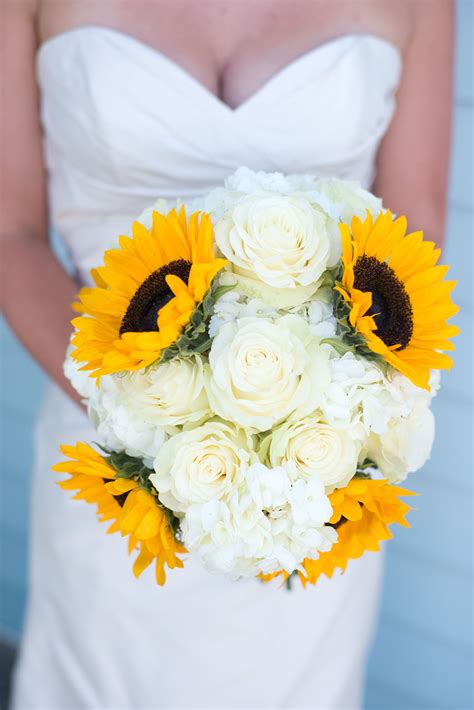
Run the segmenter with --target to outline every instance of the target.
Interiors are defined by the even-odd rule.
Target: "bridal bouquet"
[[[288,578],[297,574],[304,585],[335,571],[392,536],[389,526],[394,523],[408,527],[405,517],[410,507],[400,498],[414,494],[397,485],[426,462],[433,442],[434,422],[430,405],[439,385],[439,370],[452,367],[450,340],[459,330],[446,321],[458,311],[450,296],[455,282],[443,280],[449,267],[436,264],[441,252],[419,232],[407,234],[406,218],[393,216],[376,197],[350,181],[252,172],[242,167],[221,187],[199,200],[173,205],[160,200],[133,223],[131,236],[121,236],[92,275],[95,286],[83,288],[74,307],[79,313],[64,371],[85,401],[102,445],[96,448],[84,443],[61,448],[68,459],[53,468],[70,476],[58,485],[97,506],[100,518],[129,539],[129,552],[137,551],[133,569],[136,576],[154,562],[158,584],[165,583],[165,568],[182,567],[185,552],[196,554],[209,571],[238,577]]]

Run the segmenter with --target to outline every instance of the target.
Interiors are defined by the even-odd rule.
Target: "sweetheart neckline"
[[[293,59],[278,70],[249,96],[233,108],[214,93],[177,62],[153,46],[132,35],[108,26],[91,24],[83,25],[60,32],[42,42],[37,49],[36,55],[38,63],[44,55],[45,51],[62,41],[80,33],[98,32],[111,35],[151,54],[165,63],[198,91],[212,101],[221,109],[232,115],[236,115],[247,107],[276,82],[282,78],[289,72],[325,50],[329,49],[349,40],[364,39],[379,43],[392,51],[401,65],[402,59],[402,50],[391,41],[373,33],[347,33],[325,41]]]

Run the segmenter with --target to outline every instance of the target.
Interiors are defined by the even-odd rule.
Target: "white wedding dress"
[[[360,707],[366,657],[377,614],[381,556],[372,553],[350,564],[346,573],[303,590],[296,584],[291,592],[252,580],[234,582],[209,574],[192,558],[183,569],[170,573],[165,588],[157,587],[151,569],[135,581],[123,538],[106,535],[91,506],[73,500],[55,485],[51,465],[59,459],[58,445],[97,438],[80,409],[52,384],[41,409],[36,434],[36,461],[32,505],[30,591],[23,645],[15,679],[14,710],[197,708],[340,708],[346,710]],[[372,35],[349,35],[323,44],[288,65],[234,111],[228,107],[177,65],[152,48],[116,30],[89,26],[69,31],[47,41],[38,52],[38,67],[52,223],[67,247],[81,279],[87,282],[89,268],[100,263],[103,252],[155,198],[195,197],[215,187],[240,165],[264,171],[304,172],[355,179],[368,188],[373,181],[375,153],[392,117],[401,67],[400,54],[393,45]]]

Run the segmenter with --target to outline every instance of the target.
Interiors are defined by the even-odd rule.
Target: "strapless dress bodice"
[[[354,179],[369,187],[373,180],[376,151],[392,117],[401,68],[400,53],[393,44],[372,35],[347,35],[321,45],[286,66],[236,109],[227,106],[178,65],[153,48],[125,34],[104,27],[90,26],[67,31],[45,42],[38,52],[38,72],[52,223],[65,244],[82,278],[86,281],[89,269],[101,261],[102,253],[118,234],[128,231],[132,219],[157,198],[196,197],[221,184],[227,176],[243,165],[255,170],[308,173]]]

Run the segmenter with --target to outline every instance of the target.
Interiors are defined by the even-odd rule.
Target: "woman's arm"
[[[72,314],[70,306],[78,286],[68,275],[54,256],[49,246],[45,180],[38,109],[38,95],[35,77],[35,57],[37,45],[35,29],[35,3],[28,0],[1,0],[3,27],[1,46],[3,72],[2,99],[2,122],[0,152],[0,172],[2,183],[2,203],[0,215],[1,265],[1,293],[2,307],[7,319],[17,336],[44,370],[74,399],[79,400],[62,373],[62,364],[71,330],[70,321]]]
[[[398,97],[398,106],[391,126],[381,145],[377,163],[377,175],[374,190],[395,213],[407,215],[410,232],[423,228],[426,237],[442,245],[444,237],[451,128],[454,19],[454,8],[452,0],[420,0],[414,4],[414,30],[404,56],[404,66]]]

